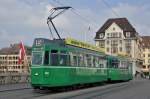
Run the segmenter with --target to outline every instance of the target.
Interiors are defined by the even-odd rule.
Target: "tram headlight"
[[[40,74],[36,73],[33,75],[37,76]]]
[[[44,72],[44,75],[49,76],[49,72],[45,71],[47,72]]]

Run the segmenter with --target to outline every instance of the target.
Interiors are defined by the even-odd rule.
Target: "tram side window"
[[[122,61],[119,67],[119,68],[123,69],[127,69],[128,65],[127,61]]]
[[[125,61],[123,63],[123,67],[122,65],[123,69],[125,69],[126,65],[127,65]]]
[[[65,66],[69,64],[67,64],[67,59],[68,55],[64,52],[61,52],[60,54],[60,58],[59,63],[61,66]]]
[[[130,61],[129,63],[128,61],[127,64],[126,69],[130,69],[129,68],[131,65]]]
[[[93,67],[96,67],[96,58],[97,57],[93,56]]]
[[[120,63],[118,67],[118,68],[123,69],[124,67],[124,61],[120,61]]]
[[[69,56],[70,62],[69,62],[72,67],[73,65],[73,56],[72,52],[69,52]]]
[[[87,61],[86,56],[87,55],[83,54],[83,66],[87,67],[85,66],[87,66]]]
[[[77,56],[73,56],[73,66],[77,66]]]
[[[104,68],[104,64],[103,59],[99,58],[99,66],[100,68]]]
[[[112,60],[112,67],[114,68],[118,68],[119,62],[118,60]]]
[[[82,66],[80,67],[84,66],[84,64],[83,55],[81,53],[78,57],[78,66]]]
[[[99,65],[99,57],[96,57],[95,62],[95,67],[97,67],[98,69]]]
[[[132,62],[129,62],[129,66],[128,67],[129,71],[132,71],[132,64],[133,66]]]
[[[44,65],[48,65],[49,63],[49,51],[45,51],[44,61]]]
[[[107,68],[107,60],[103,60],[104,62],[104,67],[102,68]]]
[[[69,62],[71,66],[77,66],[77,62],[78,60],[76,54],[77,53],[71,52],[69,54]]]
[[[87,54],[86,56],[87,60],[87,66],[90,67],[92,66],[91,56]]]
[[[101,68],[105,68],[106,64],[106,60],[105,60],[101,57],[99,57],[99,67]]]
[[[54,66],[58,66],[59,65],[58,62],[58,51],[56,50],[51,50],[51,56],[50,54],[51,58],[50,57],[51,61],[51,65]]]

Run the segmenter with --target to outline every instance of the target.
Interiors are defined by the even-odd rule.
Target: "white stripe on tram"
[[[88,67],[69,67],[65,66],[67,67],[61,66],[48,66],[50,67],[46,66],[33,66],[30,68],[76,68],[89,69],[109,69],[107,68],[93,68],[91,67],[92,68]]]

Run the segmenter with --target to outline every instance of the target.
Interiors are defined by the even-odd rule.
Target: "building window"
[[[116,47],[112,47],[111,49],[111,53],[115,53],[113,54],[118,53],[118,48]]]
[[[104,41],[100,41],[99,44],[100,47],[103,48],[105,47],[105,42]]]
[[[145,54],[143,54],[143,57],[145,57]]]
[[[143,65],[143,69],[145,69],[147,67]]]
[[[117,32],[113,32],[115,33],[107,33],[107,37],[110,38],[111,37],[112,38],[116,38],[120,37],[121,34]]]
[[[111,37],[110,36],[110,33],[107,33],[107,38]]]
[[[116,37],[116,33],[112,33],[112,37]]]
[[[120,44],[122,44],[122,40],[120,40]]]
[[[109,40],[107,40],[107,45],[109,45]]]
[[[125,41],[129,44],[131,44],[131,40],[129,40]]]
[[[148,54],[148,57],[150,57],[150,54]]]
[[[126,51],[128,53],[130,53],[131,49],[131,40],[127,40],[125,43]]]
[[[102,33],[98,36],[101,38],[105,37],[104,36],[104,34]]]
[[[122,52],[122,47],[120,47],[120,52]]]
[[[116,40],[112,40],[111,42],[111,46],[118,46],[118,41]]]
[[[122,33],[119,33],[119,37],[121,38],[122,37]]]
[[[115,31],[115,27],[113,27],[114,32]]]
[[[111,53],[118,53],[118,40],[111,40]]]
[[[126,48],[126,53],[131,54],[131,48]]]
[[[107,48],[107,52],[109,52],[109,48]]]
[[[110,37],[113,37],[113,33],[110,33]]]
[[[130,37],[130,32],[126,32],[126,37]]]
[[[115,37],[119,37],[119,33],[114,33],[116,34]]]
[[[150,58],[148,61],[149,65],[150,63]]]

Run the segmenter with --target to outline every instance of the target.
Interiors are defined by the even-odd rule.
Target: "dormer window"
[[[104,36],[104,34],[102,33],[98,36],[101,38],[105,37]]]
[[[126,37],[130,37],[130,32],[126,32]]]
[[[115,31],[115,27],[113,27],[113,31]]]

